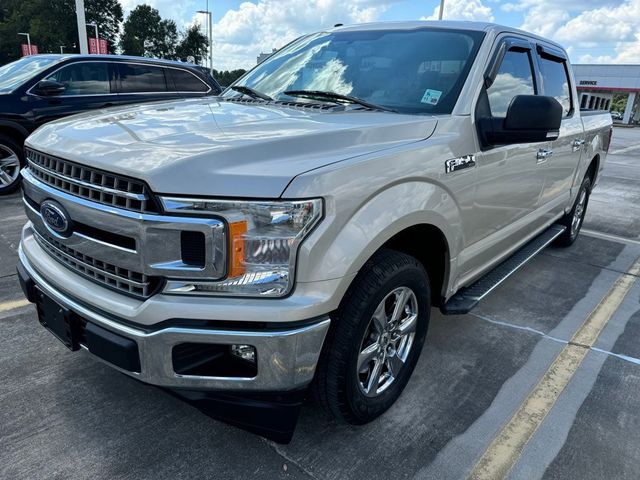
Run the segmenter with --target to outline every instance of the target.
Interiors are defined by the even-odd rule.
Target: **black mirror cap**
[[[563,110],[561,105],[554,97],[533,95],[518,95],[513,98],[508,108],[504,123],[505,130],[532,130],[559,131],[562,119]]]
[[[42,80],[36,84],[35,91],[37,93],[44,96],[49,96],[58,95],[64,92],[66,88],[64,84],[51,80]]]
[[[562,119],[563,110],[561,105],[554,97],[534,95],[518,95],[512,99],[507,111],[505,118],[486,118],[480,120],[479,124],[484,143],[490,146],[525,143],[532,143],[556,140],[559,136],[559,132]]]

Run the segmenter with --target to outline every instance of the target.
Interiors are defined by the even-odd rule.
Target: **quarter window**
[[[168,72],[170,72],[174,82],[176,90],[180,92],[199,92],[203,93],[208,91],[209,87],[193,74],[187,71],[176,69],[169,69]]]
[[[506,52],[499,70],[493,83],[487,91],[491,112],[494,117],[504,117],[512,99],[518,95],[533,95],[535,92],[530,57],[528,52],[510,50]]]
[[[564,61],[557,61],[543,57],[541,59],[541,67],[543,78],[544,89],[545,95],[554,97],[563,107],[563,116],[568,116],[572,108],[570,91],[566,65]]]
[[[107,94],[111,93],[109,77],[109,68],[107,63],[99,62],[85,62],[72,64],[62,68],[48,77],[47,80],[52,80],[61,83],[66,87],[64,92],[59,96],[84,95],[92,95]]]
[[[120,80],[120,93],[136,93],[167,92],[167,85],[164,68],[146,65],[132,64],[119,64]]]

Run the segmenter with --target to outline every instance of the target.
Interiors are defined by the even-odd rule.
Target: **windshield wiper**
[[[333,101],[336,103],[341,103],[345,102],[360,105],[370,109],[372,109],[393,112],[397,113],[397,111],[390,108],[370,103],[364,100],[349,95],[345,95],[333,92],[329,92],[316,90],[290,90],[284,92],[284,94],[295,97],[299,97],[323,99]]]
[[[251,98],[264,100],[267,101],[273,101],[273,98],[250,87],[244,86],[229,86],[230,89],[241,93],[250,96]]]

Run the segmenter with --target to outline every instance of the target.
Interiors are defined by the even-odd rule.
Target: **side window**
[[[109,68],[108,63],[96,62],[82,62],[69,65],[62,68],[48,77],[46,79],[56,81],[65,85],[65,91],[59,96],[86,95],[94,95],[107,94],[111,93],[110,87]]]
[[[542,56],[540,59],[542,75],[543,75],[544,94],[555,98],[563,106],[563,116],[568,116],[572,109],[572,103],[566,65],[565,61],[558,61],[554,59],[550,59]]]
[[[209,86],[204,83],[196,76],[188,71],[170,68],[167,71],[172,77],[177,91],[182,92],[199,92],[204,93],[209,90]]]
[[[120,81],[120,93],[141,93],[164,92],[168,91],[165,76],[164,68],[148,65],[119,63]]]
[[[502,61],[500,68],[492,85],[487,91],[491,114],[495,117],[504,117],[511,101],[516,95],[530,95],[535,94],[532,69],[529,52],[509,50],[506,53]]]

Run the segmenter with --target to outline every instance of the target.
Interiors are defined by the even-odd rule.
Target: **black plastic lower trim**
[[[305,399],[308,389],[306,388],[284,392],[222,392],[200,391],[177,389],[166,389],[169,393],[187,402],[208,416],[282,444],[290,443],[296,427],[301,407]]]

